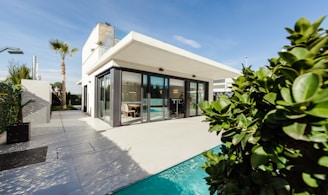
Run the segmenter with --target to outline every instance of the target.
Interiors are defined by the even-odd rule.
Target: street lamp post
[[[0,49],[0,53],[2,53],[4,51],[8,50],[8,53],[11,54],[24,54],[23,51],[18,48],[12,47],[5,47]]]

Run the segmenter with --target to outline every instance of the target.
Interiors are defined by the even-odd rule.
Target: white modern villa
[[[130,124],[189,117],[201,115],[201,111],[198,107],[197,104],[205,100],[213,100],[213,81],[215,80],[235,77],[240,75],[240,71],[220,63],[181,49],[174,46],[136,32],[131,32],[120,40],[115,40],[115,31],[113,27],[107,24],[102,24],[98,23],[91,32],[82,49],[82,110],[90,115],[101,119],[107,122],[113,127]]]

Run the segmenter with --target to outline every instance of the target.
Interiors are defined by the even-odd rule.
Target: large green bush
[[[222,150],[218,155],[211,152],[203,153],[207,158],[204,168],[208,174],[206,180],[211,194],[264,194],[328,194],[328,89],[328,31],[319,27],[325,18],[323,17],[311,24],[307,19],[301,18],[296,23],[294,29],[286,28],[289,35],[290,44],[281,51],[278,58],[273,58],[269,60],[270,65],[253,72],[250,67],[243,67],[242,75],[237,78],[232,88],[233,96],[229,98],[222,96],[216,101],[203,103],[200,106],[206,116],[206,120],[210,125],[210,130],[218,133],[223,143]]]

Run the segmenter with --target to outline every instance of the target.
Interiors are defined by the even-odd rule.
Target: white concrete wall
[[[101,55],[103,55],[104,51],[110,47],[114,45],[114,28],[110,26],[108,26],[104,24],[98,23],[93,29],[90,34],[82,49],[82,65],[89,64],[89,65],[95,63]],[[103,45],[98,45],[99,41],[101,41]]]
[[[86,63],[85,62],[89,57],[92,53],[93,52],[92,49],[95,49],[97,47],[98,35],[99,24],[97,24],[93,29],[90,34],[83,47],[82,52],[82,64]]]
[[[46,123],[50,121],[51,104],[52,102],[51,87],[49,82],[47,81],[33,80],[27,80],[23,79],[22,82],[23,89],[22,98],[22,104],[23,104],[29,100],[33,100],[33,102],[28,104],[24,107],[23,108],[23,121],[25,122],[38,123]]]
[[[112,45],[108,39],[107,35],[114,35],[114,28],[105,24],[98,23],[93,29],[85,43],[82,49],[82,82],[81,86],[83,90],[86,85],[88,90],[87,95],[87,108],[86,112],[90,115],[94,117],[96,115],[95,110],[95,89],[95,76],[108,68],[108,65],[105,65],[101,68],[90,75],[86,74],[87,69],[95,65],[95,64],[104,53],[105,50]],[[97,43],[100,41],[102,41],[104,45],[100,47]],[[84,106],[84,97],[82,94],[82,110]]]

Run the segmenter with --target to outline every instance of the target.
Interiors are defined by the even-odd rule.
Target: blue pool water
[[[209,194],[208,185],[206,185],[206,181],[204,179],[207,175],[201,166],[205,164],[205,157],[201,154],[196,156],[170,168],[163,171],[157,174],[135,183],[114,193],[114,195],[129,195],[133,194],[136,195],[177,195],[200,195]],[[220,145],[212,149],[215,153],[220,151]]]

